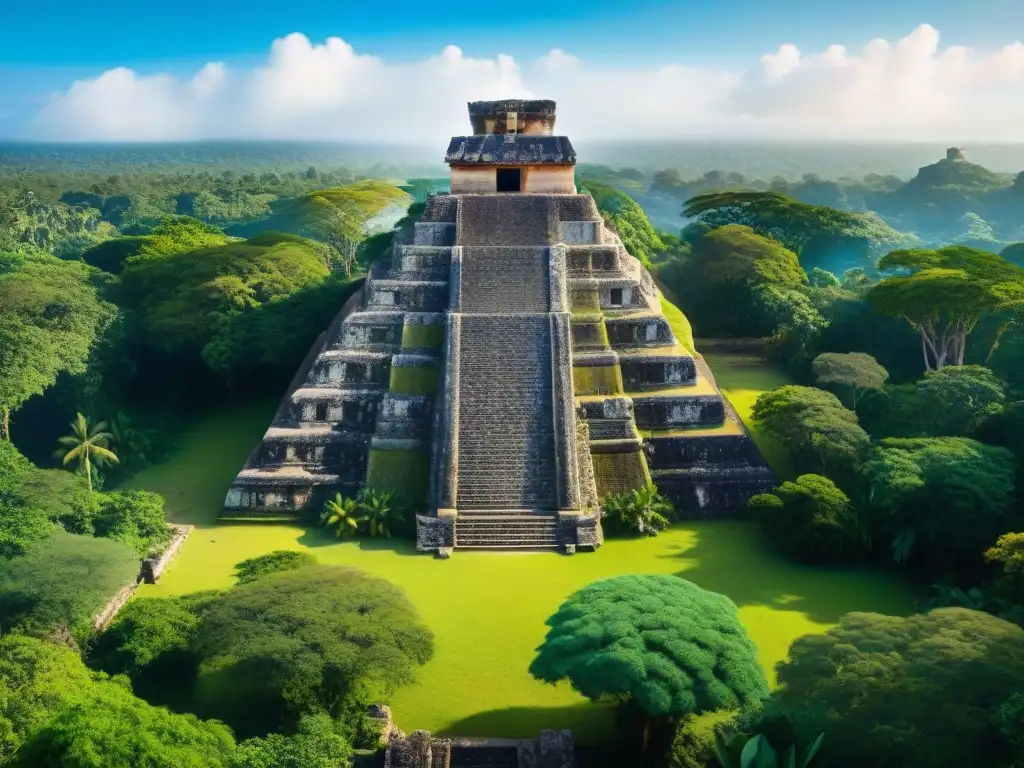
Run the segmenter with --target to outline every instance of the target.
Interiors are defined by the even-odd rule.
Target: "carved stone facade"
[[[750,494],[773,484],[773,478],[734,413],[729,410],[702,360],[675,338],[651,276],[606,227],[590,195],[541,193],[505,188],[499,178],[476,192],[433,195],[410,237],[396,241],[391,265],[375,265],[359,298],[345,308],[308,361],[263,439],[230,489],[225,505],[228,514],[249,516],[318,511],[328,494],[399,485],[417,512],[417,547],[444,556],[459,548],[594,549],[603,543],[598,498],[655,481],[685,515],[701,516],[733,514]],[[572,170],[576,158],[567,139],[553,136],[553,102],[504,102],[472,104],[473,125],[487,136],[454,138],[449,153],[454,178],[468,161],[495,170],[526,170],[526,164]],[[501,126],[512,138],[500,163],[487,151]],[[534,114],[529,124],[511,113]],[[523,136],[527,123],[537,135]]]

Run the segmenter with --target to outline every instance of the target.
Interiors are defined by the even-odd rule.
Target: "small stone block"
[[[438,547],[436,555],[438,559],[449,559],[454,549],[450,547]]]
[[[576,544],[567,544],[564,546],[565,554],[571,555],[576,553]]]

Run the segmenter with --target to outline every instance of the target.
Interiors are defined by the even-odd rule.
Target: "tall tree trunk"
[[[87,478],[87,483],[89,492],[91,497],[93,492],[91,472],[91,463],[89,454],[87,449],[85,455],[85,466]]]
[[[6,407],[0,408],[0,439],[7,441],[10,441],[10,408],[5,406]]]

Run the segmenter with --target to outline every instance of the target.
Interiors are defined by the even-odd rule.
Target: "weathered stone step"
[[[463,548],[556,548],[559,544],[558,521],[556,516],[532,515],[465,515],[460,513],[454,521],[455,546]]]

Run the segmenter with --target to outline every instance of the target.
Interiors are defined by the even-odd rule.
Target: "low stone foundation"
[[[406,736],[394,732],[389,742],[384,763],[385,768],[454,768],[458,766],[493,766],[499,768],[576,768],[576,758],[571,732],[567,730],[542,730],[538,739],[432,738],[428,731],[418,730]]]
[[[194,526],[186,525],[172,524],[168,526],[174,531],[173,538],[167,548],[161,553],[154,557],[143,559],[140,565],[140,571],[134,583],[127,585],[117,592],[98,614],[93,617],[93,626],[96,631],[100,631],[110,623],[124,606],[135,594],[140,584],[145,583],[154,584],[162,574],[173,558],[180,550],[185,540]]]

